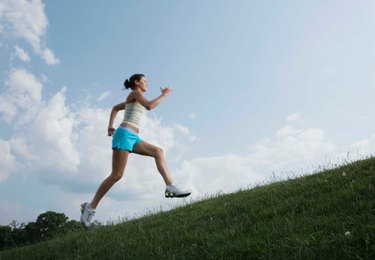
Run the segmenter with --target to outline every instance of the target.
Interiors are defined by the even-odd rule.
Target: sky
[[[7,225],[13,220],[23,223],[34,221],[39,214],[49,210],[63,213],[71,219],[79,220],[81,203],[91,200],[98,186],[111,172],[111,137],[107,136],[108,117],[113,106],[124,101],[128,92],[122,89],[124,80],[135,73],[144,73],[150,85],[145,97],[152,99],[160,95],[160,87],[172,86],[174,92],[157,107],[148,112],[139,136],[148,142],[163,148],[174,180],[179,186],[191,189],[193,193],[188,199],[164,199],[165,186],[152,158],[130,155],[123,177],[106,195],[97,208],[96,219],[104,223],[119,221],[162,210],[166,210],[208,197],[314,172],[350,161],[366,158],[375,154],[375,101],[375,1],[328,0],[304,1],[206,0],[198,1],[178,0],[148,1],[142,0],[84,1],[0,0],[0,225]],[[120,123],[123,115],[121,111],[116,118],[115,127]]]

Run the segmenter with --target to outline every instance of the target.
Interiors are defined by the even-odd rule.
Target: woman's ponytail
[[[131,87],[131,85],[129,80],[127,78],[124,83],[125,90],[126,89],[132,88]]]

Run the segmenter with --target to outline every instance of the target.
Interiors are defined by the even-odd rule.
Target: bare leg
[[[170,185],[174,182],[173,181],[168,168],[167,165],[164,154],[164,151],[160,148],[156,146],[150,144],[144,141],[140,141],[134,148],[133,152],[140,155],[150,156],[155,158],[156,165],[159,172],[162,176],[166,185]]]
[[[112,171],[110,175],[102,182],[97,191],[91,203],[91,207],[95,209],[102,198],[115,183],[119,180],[120,180],[123,175],[124,170],[126,165],[129,153],[128,151],[124,150],[113,149],[112,167]]]

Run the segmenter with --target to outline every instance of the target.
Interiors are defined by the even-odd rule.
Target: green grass
[[[178,208],[168,212],[163,212],[118,224],[71,234],[38,244],[0,252],[0,259],[245,259],[375,259],[375,157],[311,175],[254,188],[226,195],[222,195]]]

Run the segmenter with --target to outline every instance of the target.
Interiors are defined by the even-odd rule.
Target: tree
[[[39,230],[40,236],[40,240],[42,240],[53,237],[58,234],[63,232],[64,227],[68,219],[63,213],[58,213],[51,211],[47,211],[47,212],[40,214],[37,219],[36,224],[36,225]]]
[[[76,232],[84,229],[80,222],[74,220],[68,221],[68,217],[67,217],[62,213],[58,213],[51,211],[47,211],[47,212],[40,214],[37,218],[36,222],[30,222],[26,225],[23,223],[19,224],[18,222],[14,220],[7,226],[0,226],[0,250],[23,245],[36,243],[45,240],[52,238],[56,236],[70,232]]]
[[[11,247],[12,244],[11,239],[12,228],[9,226],[0,226],[0,250],[2,250]]]

